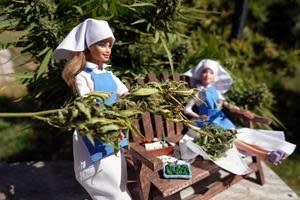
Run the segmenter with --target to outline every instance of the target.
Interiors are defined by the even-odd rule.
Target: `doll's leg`
[[[238,149],[249,153],[255,154],[261,157],[265,160],[275,165],[279,164],[281,161],[286,155],[286,153],[280,150],[272,151],[267,151],[257,146],[248,144],[240,140],[236,140],[235,143]]]
[[[235,144],[238,149],[246,152],[251,154],[255,154],[263,158],[265,158],[268,152],[256,146],[248,144],[240,140],[235,140]]]

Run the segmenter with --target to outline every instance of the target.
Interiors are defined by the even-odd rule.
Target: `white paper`
[[[212,160],[208,155],[200,146],[196,144],[191,140],[190,140],[186,142],[186,144],[190,150],[191,148],[191,150],[199,155],[201,155],[204,159],[213,161],[216,164],[223,169],[224,169],[232,173],[239,175],[244,175],[249,173],[252,171],[244,161],[241,157],[235,146],[227,151],[226,152],[223,156],[216,160]]]

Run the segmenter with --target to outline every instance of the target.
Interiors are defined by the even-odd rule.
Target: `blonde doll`
[[[72,29],[71,31],[56,49],[53,56],[57,59],[67,59],[68,61],[63,69],[62,76],[67,83],[77,94],[81,96],[94,91],[101,91],[110,92],[113,94],[103,102],[109,105],[113,103],[120,97],[128,92],[126,86],[111,72],[105,68],[109,65],[104,64],[109,60],[112,47],[115,41],[115,38],[107,22],[102,20],[87,19]],[[73,143],[74,165],[75,175],[77,180],[85,189],[94,200],[121,200],[131,199],[127,187],[127,175],[126,162],[121,147],[117,154],[113,154],[113,147],[98,140],[94,140],[95,146],[84,136],[81,136],[76,129],[73,135]],[[120,147],[127,146],[127,141],[120,132]]]
[[[204,100],[205,104],[192,99],[190,101],[185,107],[185,113],[191,116],[198,121],[196,125],[201,128],[203,123],[212,124],[212,123],[226,129],[236,128],[234,124],[226,117],[222,110],[222,104],[226,103],[222,94],[228,90],[232,83],[232,78],[222,67],[216,60],[204,59],[194,68],[186,72],[185,75],[191,79],[192,86],[198,88],[199,91],[197,95]],[[270,131],[245,128],[237,128],[238,136],[237,134],[237,139],[234,144],[240,150],[251,154],[255,154],[276,165],[294,151],[296,145],[286,142],[284,139],[284,133],[280,131]],[[190,130],[189,133],[193,138],[196,135]],[[196,111],[192,111],[195,104],[197,106]],[[247,114],[251,117],[252,113],[248,112]],[[184,151],[182,156],[185,157]]]

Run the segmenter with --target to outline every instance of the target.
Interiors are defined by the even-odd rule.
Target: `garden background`
[[[227,99],[239,106],[246,108],[258,114],[271,118],[275,122],[270,126],[260,128],[284,129],[288,141],[300,145],[299,127],[300,117],[300,66],[299,62],[300,8],[300,0],[251,0],[247,1],[203,0],[146,0],[142,1],[132,0],[40,0],[12,1],[2,0],[0,7],[0,49],[9,49],[12,55],[10,60],[14,65],[14,71],[10,73],[10,79],[0,75],[0,112],[30,112],[62,107],[75,97],[60,76],[64,62],[57,62],[52,59],[52,52],[67,33],[76,25],[88,17],[107,20],[112,28],[117,40],[114,46],[110,63],[115,74],[125,82],[133,83],[136,79],[150,71],[160,72],[163,70],[183,72],[194,66],[203,58],[218,59],[226,69],[230,71],[234,79],[234,85],[226,95]],[[0,162],[11,162],[37,160],[72,160],[72,133],[54,128],[46,124],[32,119],[20,118],[9,119],[0,117]],[[300,151],[298,147],[295,153],[280,165],[272,168],[300,195]],[[241,6],[241,10],[248,11],[246,20],[236,24],[236,6],[242,2],[247,3]],[[0,63],[3,67],[7,63]],[[242,25],[238,29],[236,25]]]

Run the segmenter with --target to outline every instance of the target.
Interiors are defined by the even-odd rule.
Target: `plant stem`
[[[200,134],[205,135],[212,138],[214,137],[210,134],[197,127],[185,122],[184,123],[185,125],[196,132]]]
[[[62,111],[65,109],[52,109],[54,110],[50,110],[35,112],[19,113],[0,113],[0,117],[32,117],[44,115],[55,113],[60,112],[58,111]]]

